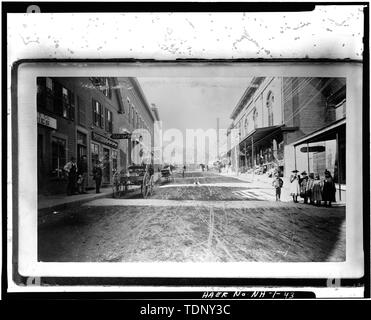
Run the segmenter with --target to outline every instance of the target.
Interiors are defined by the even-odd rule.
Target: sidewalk
[[[101,189],[101,193],[97,194],[94,190],[89,190],[87,194],[81,194],[68,196],[64,194],[54,195],[48,196],[38,195],[38,207],[39,215],[43,215],[54,212],[53,211],[65,209],[71,206],[79,205],[85,202],[93,200],[112,196],[112,187],[106,187]]]
[[[69,196],[63,194],[47,196],[39,195],[38,198],[38,205],[39,217],[53,212],[59,210],[64,210],[73,206],[77,206],[83,203],[94,200],[104,198],[111,198],[113,194],[112,186],[107,187],[101,188],[101,192],[98,194],[95,193],[95,189],[87,191],[87,194],[80,194]],[[154,173],[154,179],[156,183],[160,177],[160,173]],[[130,186],[129,188],[133,190],[141,187],[138,186]]]
[[[259,188],[259,187],[264,188],[270,188],[272,189],[272,193],[274,196],[275,192],[274,188],[272,185],[273,179],[265,175],[256,175],[248,174],[244,173],[237,175],[234,173],[220,173],[221,175],[226,176],[240,180],[246,182],[253,184],[253,186]],[[290,202],[292,201],[292,197],[291,197],[289,192],[288,187],[290,183],[288,179],[284,178],[281,179],[284,181],[283,189],[282,187],[281,194],[281,201],[284,202]]]
[[[270,178],[266,175],[255,175],[243,173],[237,175],[234,173],[220,173],[220,175],[226,176],[240,180],[246,182],[254,184],[254,186],[258,187],[266,187],[264,188],[270,187],[272,188],[272,192],[274,195],[274,189],[272,185],[273,179],[274,178]],[[283,187],[281,191],[281,201],[286,202],[292,202],[292,197],[289,191],[290,181],[288,177],[281,177],[284,182]],[[344,202],[336,201],[338,202],[331,204],[335,207],[341,206],[345,206],[347,204]],[[299,195],[298,199],[299,203],[303,203],[303,199]]]

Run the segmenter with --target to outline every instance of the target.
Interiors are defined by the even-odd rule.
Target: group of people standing
[[[67,196],[78,194],[87,194],[86,190],[88,177],[88,171],[87,156],[83,155],[77,164],[75,157],[71,157],[69,163],[68,161],[64,167],[67,177]],[[102,178],[103,172],[101,162],[98,160],[93,169],[93,178],[96,184],[96,193],[100,193],[100,189]]]
[[[309,173],[309,175],[304,171],[299,175],[297,170],[293,170],[290,179],[290,194],[292,197],[294,202],[297,203],[298,201],[298,196],[304,199],[304,203],[308,203],[320,206],[323,200],[325,206],[331,206],[332,202],[335,202],[335,197],[336,189],[335,185],[334,180],[330,172],[326,169],[324,173],[324,179],[320,179],[319,174]]]

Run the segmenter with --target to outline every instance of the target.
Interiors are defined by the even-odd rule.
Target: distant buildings
[[[316,173],[322,175],[327,168],[332,173],[340,191],[338,195],[344,199],[344,194],[346,178],[345,171],[346,165],[345,161],[346,97],[346,82],[344,78],[266,77],[254,77],[231,114],[232,122],[228,132],[229,135],[232,129],[237,129],[239,133],[239,144],[228,152],[229,161],[233,171],[261,174],[275,170],[288,177],[293,169]]]
[[[66,163],[73,156],[79,161],[82,155],[86,155],[88,160],[88,187],[92,187],[94,183],[91,173],[95,163],[99,160],[103,162],[103,184],[111,184],[114,171],[124,169],[132,163],[131,150],[138,142],[138,136],[131,139],[112,139],[111,134],[116,133],[131,133],[137,129],[146,129],[149,133],[153,142],[154,121],[159,117],[158,110],[154,114],[146,99],[138,82],[135,78],[107,78],[101,77],[81,78],[43,77],[37,79],[38,92],[37,97],[38,131],[38,183],[39,193],[65,193],[65,183],[63,168]]]

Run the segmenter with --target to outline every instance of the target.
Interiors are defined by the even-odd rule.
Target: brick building
[[[155,119],[151,109],[146,100],[138,82],[135,78],[115,78],[93,77],[89,78],[69,77],[55,77],[53,78],[38,78],[37,110],[38,118],[38,190],[40,194],[61,193],[65,192],[66,184],[66,178],[62,168],[72,156],[79,160],[82,155],[86,155],[88,160],[88,187],[93,187],[94,183],[91,175],[94,164],[99,160],[103,162],[103,185],[109,185],[112,181],[113,171],[125,169],[132,163],[131,154],[132,146],[138,143],[133,137],[133,140],[117,140],[110,138],[113,133],[131,132],[144,127],[153,139],[153,127]]]
[[[288,176],[293,169],[304,170],[322,175],[325,169],[329,169],[334,176],[336,182],[340,182],[339,189],[345,189],[345,143],[346,95],[345,78],[263,77],[254,77],[231,114],[232,123],[229,128],[229,135],[232,129],[237,129],[239,143],[227,153],[233,171],[261,174],[278,171],[284,176]]]

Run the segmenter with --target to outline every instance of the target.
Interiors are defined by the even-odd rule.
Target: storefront
[[[103,174],[102,179],[102,184],[110,184],[112,181],[112,177],[115,170],[117,170],[118,156],[118,143],[115,141],[99,133],[93,131],[91,134],[91,166],[93,169],[98,161],[101,161]]]
[[[289,129],[282,125],[274,126],[261,128],[257,128],[250,133],[240,144],[240,171],[256,174],[263,174],[275,171],[279,171],[282,175],[284,170],[283,153],[283,131]]]
[[[324,176],[324,170],[329,170],[334,179],[337,189],[337,193],[336,195],[337,201],[345,201],[346,197],[346,119],[343,119],[336,121],[326,127],[314,132],[304,137],[293,144],[295,156],[295,167],[300,171],[304,170],[310,173],[318,174],[322,179]]]

